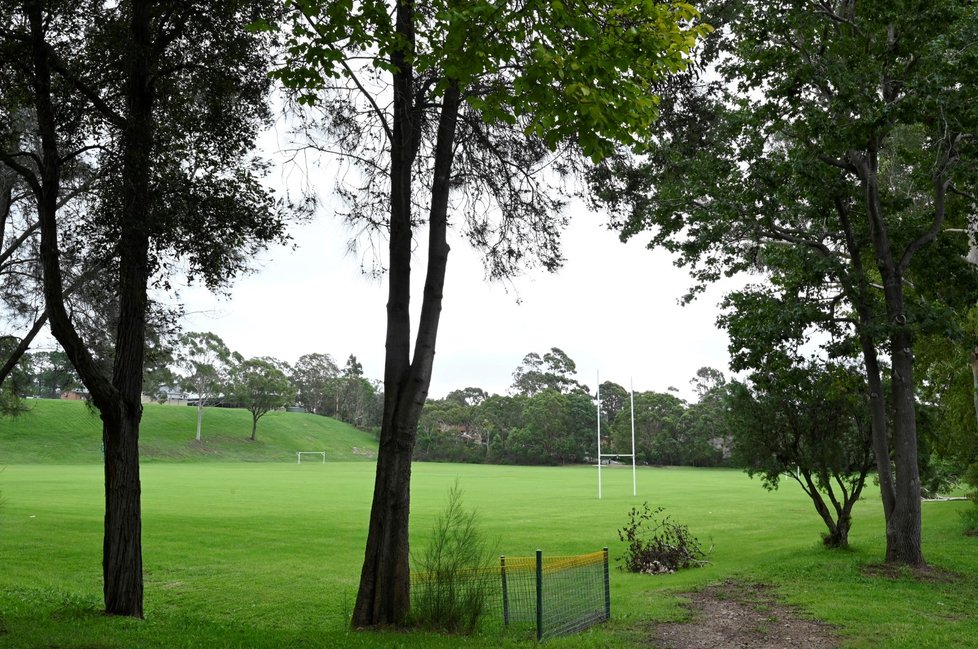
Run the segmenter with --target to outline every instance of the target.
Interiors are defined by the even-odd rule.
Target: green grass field
[[[373,463],[351,461],[296,465],[290,456],[278,462],[147,462],[142,470],[146,617],[144,621],[108,618],[101,614],[100,564],[102,512],[101,468],[97,463],[49,465],[6,462],[0,481],[0,647],[97,649],[144,647],[400,647],[529,647],[536,643],[507,636],[445,637],[426,633],[352,632],[346,629],[359,572],[373,478]],[[605,471],[604,500],[596,498],[596,473],[592,467],[540,468],[418,463],[414,467],[412,544],[421,547],[453,481],[458,477],[467,504],[479,509],[484,529],[506,555],[583,553],[610,546],[613,562],[623,549],[616,533],[631,506],[645,501],[662,506],[714,550],[709,567],[650,577],[611,571],[612,622],[579,635],[548,641],[549,646],[587,648],[649,646],[649,623],[684,617],[678,594],[729,578],[774,584],[785,600],[836,626],[847,647],[969,647],[978,639],[978,540],[962,535],[958,513],[969,505],[961,502],[924,503],[925,552],[932,565],[955,574],[925,581],[867,575],[860,568],[881,559],[883,543],[880,504],[873,493],[856,508],[851,551],[825,551],[819,542],[820,524],[805,496],[789,486],[772,495],[739,472],[730,470],[640,469],[638,499],[631,497],[631,474],[626,468]],[[0,421],[0,439],[9,431]]]

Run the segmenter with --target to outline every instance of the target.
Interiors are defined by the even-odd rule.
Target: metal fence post
[[[509,601],[507,581],[505,558],[505,555],[500,555],[500,564],[502,588],[503,611],[504,625],[508,626],[510,621],[509,610]]]
[[[537,640],[541,642],[543,634],[543,589],[542,550],[537,549],[536,552],[536,614]]]
[[[610,588],[609,561],[609,552],[607,547],[603,547],[604,561],[604,585],[605,607],[605,619],[610,621],[611,611]]]

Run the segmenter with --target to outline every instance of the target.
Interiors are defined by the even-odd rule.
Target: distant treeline
[[[529,353],[515,373],[510,395],[492,395],[474,386],[452,392],[442,400],[428,400],[422,415],[414,458],[418,460],[482,463],[552,465],[597,461],[597,424],[596,393],[574,379],[575,363],[560,350],[555,348],[542,356]],[[639,464],[717,466],[729,464],[731,442],[724,423],[725,380],[721,372],[703,367],[693,381],[699,399],[691,404],[672,393],[638,392],[634,396],[635,454]],[[625,387],[609,381],[600,385],[602,453],[631,454],[631,398]]]

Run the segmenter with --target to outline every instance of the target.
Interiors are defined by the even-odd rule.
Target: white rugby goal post
[[[301,464],[303,455],[321,455],[322,459],[321,463],[326,464],[326,452],[322,451],[317,451],[313,452],[309,451],[303,452],[296,452],[297,458],[297,464]]]
[[[632,468],[632,475],[633,497],[637,495],[636,466],[635,439],[634,398],[634,391],[633,382],[630,378],[630,404],[631,426],[631,454],[613,453],[608,454],[602,453],[601,444],[601,408],[600,385],[600,373],[598,372],[596,376],[598,384],[596,395],[597,433],[597,448],[598,490],[598,499],[602,499],[602,464],[604,458],[631,458]]]

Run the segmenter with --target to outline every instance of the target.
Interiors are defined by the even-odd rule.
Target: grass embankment
[[[251,414],[243,409],[205,408],[201,442],[195,442],[196,407],[146,404],[140,428],[140,454],[142,462],[286,461],[295,459],[295,451],[326,451],[329,461],[370,459],[376,456],[377,443],[372,436],[337,420],[304,413],[271,412],[259,420],[256,442],[250,442]],[[96,413],[80,401],[27,400],[29,411],[15,418],[0,418],[0,464],[74,464],[101,463],[101,421]]]
[[[146,621],[111,619],[100,615],[101,471],[98,466],[9,466],[0,476],[0,490],[7,501],[0,514],[0,647],[37,648],[303,647],[496,648],[537,646],[531,641],[493,637],[458,638],[423,633],[349,632],[347,625],[358,579],[373,480],[370,463],[282,464],[151,464],[143,468],[144,553],[146,572]],[[835,625],[848,647],[937,648],[973,646],[978,635],[978,540],[962,535],[958,515],[967,502],[924,503],[925,553],[934,566],[955,573],[921,581],[906,575],[893,579],[866,572],[864,566],[882,559],[883,529],[879,499],[872,493],[856,507],[851,551],[827,551],[819,544],[820,523],[805,496],[789,485],[773,495],[735,470],[645,469],[639,473],[639,498],[632,498],[630,471],[605,471],[604,499],[597,500],[594,468],[546,468],[419,464],[414,467],[412,543],[420,548],[453,480],[458,476],[467,504],[480,510],[483,527],[507,556],[526,555],[541,547],[547,554],[573,554],[610,546],[613,559],[622,554],[615,530],[625,524],[627,509],[643,500],[662,506],[714,549],[709,567],[652,577],[611,571],[613,622],[577,636],[548,641],[548,647],[649,647],[649,622],[680,619],[685,615],[676,594],[729,578],[774,584],[780,594],[809,614]]]

